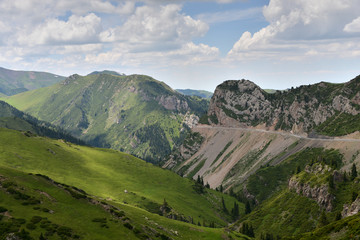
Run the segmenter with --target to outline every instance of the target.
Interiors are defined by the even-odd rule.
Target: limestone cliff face
[[[184,111],[188,111],[189,109],[188,103],[184,100],[182,100],[175,96],[169,96],[161,95],[163,96],[158,97],[158,103],[164,107],[165,109],[170,110]]]
[[[311,166],[307,165],[304,169],[305,173],[298,175],[294,175],[289,181],[288,186],[290,190],[294,190],[298,194],[314,200],[318,203],[318,205],[328,211],[332,211],[333,207],[333,202],[335,198],[330,192],[329,186],[327,181],[323,181],[330,175],[334,178],[334,182],[340,182],[343,180],[340,173],[336,170],[333,170],[330,166],[321,164],[316,164]],[[306,179],[311,179],[311,181],[306,181]]]
[[[296,193],[312,199],[316,201],[319,205],[320,206],[324,208],[328,211],[331,211],[333,208],[333,204],[334,196],[329,193],[329,189],[327,185],[326,185],[311,187],[309,183],[302,183],[298,181],[295,179],[291,178],[289,182],[289,189],[297,191],[296,192]]]
[[[350,204],[344,204],[343,210],[342,213],[342,217],[345,218],[345,217],[352,216],[360,212],[360,197],[358,197],[355,201]]]
[[[246,80],[232,80],[226,81],[217,87],[211,100],[208,112],[209,119],[209,123],[225,126],[260,126],[271,129],[279,129],[301,134],[302,133],[311,133],[314,129],[332,117],[341,113],[356,115],[360,113],[360,76],[344,84],[332,84],[322,82],[318,84],[299,87],[273,93],[267,93],[258,86],[250,81]]]

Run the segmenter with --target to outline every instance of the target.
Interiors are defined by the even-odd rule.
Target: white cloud
[[[345,24],[344,30],[345,32],[356,33],[360,32],[360,17],[359,17],[355,19],[350,23],[346,25]]]
[[[101,40],[107,42],[116,42],[114,41],[126,42],[130,47],[139,51],[144,51],[158,49],[172,49],[177,48],[182,44],[189,41],[194,38],[203,36],[207,32],[209,28],[207,24],[199,20],[194,19],[181,13],[181,5],[169,4],[171,5],[159,6],[144,6],[138,7],[133,15],[129,17],[125,23],[121,26],[104,31],[101,35]]]
[[[46,22],[32,30],[28,36],[28,32],[22,32],[18,38],[18,42],[23,45],[50,45],[54,44],[75,43],[87,43],[94,42],[98,41],[98,34],[102,31],[101,24],[101,19],[93,13],[91,13],[83,17],[74,15],[69,17],[68,21],[62,21],[58,19],[48,19]]]
[[[323,47],[336,43],[359,41],[355,38],[344,41],[348,37],[346,31],[352,29],[353,33],[358,26],[356,20],[347,25],[350,21],[359,16],[360,4],[360,0],[302,0],[298,1],[278,0],[270,0],[269,5],[263,8],[263,13],[269,25],[254,33],[245,32],[235,44],[228,54],[229,59],[241,59],[265,57],[273,57],[280,53],[288,59],[296,59],[306,56],[316,56],[312,53],[324,54],[333,52]],[[343,48],[347,54],[354,48],[347,44],[348,48]],[[360,37],[360,35],[356,36],[352,35],[351,37]]]

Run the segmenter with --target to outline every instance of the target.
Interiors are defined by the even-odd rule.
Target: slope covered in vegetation
[[[3,68],[0,67],[0,95],[3,94],[8,96],[17,94],[18,93],[43,87],[49,86],[58,82],[62,81],[65,77],[49,73],[44,72],[26,71],[15,71]]]
[[[102,73],[85,76],[73,75],[62,82],[53,86],[19,94],[6,99],[8,103],[36,117],[66,129],[75,136],[80,138],[93,145],[101,147],[108,147],[127,152],[153,162],[157,162],[162,158],[170,153],[174,146],[179,145],[186,134],[188,128],[197,122],[199,116],[206,112],[208,101],[197,97],[185,96],[173,90],[168,86],[147,76],[139,75],[123,76]]]
[[[181,177],[170,171],[161,169],[134,157],[114,150],[99,149],[75,145],[59,140],[54,140],[33,136],[29,136],[24,133],[6,129],[0,129],[0,166],[19,170],[29,173],[46,175],[55,181],[79,188],[92,195],[120,204],[125,204],[151,212],[187,222],[209,226],[211,224],[217,227],[226,226],[227,222],[232,221],[231,213],[223,211],[222,198],[230,210],[234,203],[238,203],[241,213],[244,209],[243,204],[237,202],[233,197],[199,186],[193,181]],[[164,200],[168,207],[163,210]]]

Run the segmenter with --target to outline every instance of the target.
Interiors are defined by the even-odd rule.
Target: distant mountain
[[[115,71],[108,70],[105,70],[101,71],[94,71],[87,75],[92,75],[103,74],[107,74],[120,76],[124,76],[126,74],[121,74]]]
[[[73,75],[61,82],[53,86],[19,94],[5,100],[14,106],[42,120],[48,121],[69,131],[75,136],[80,138],[93,145],[101,147],[108,147],[127,152],[153,162],[157,162],[169,154],[174,147],[180,144],[190,128],[197,123],[199,116],[203,115],[208,107],[208,101],[199,97],[185,96],[175,91],[165,84],[147,76],[141,75],[119,76],[111,74],[92,74],[84,77],[77,75]]]
[[[30,90],[36,89],[48,86],[61,81],[65,79],[65,77],[49,73],[44,72],[26,71],[16,71],[3,68],[0,67],[0,93],[9,96],[13,95]]]
[[[44,136],[57,139],[63,139],[67,141],[79,144],[84,144],[84,142],[72,136],[68,133],[62,129],[56,126],[54,126],[46,122],[37,119],[27,114],[20,111],[6,103],[7,102],[0,101],[0,127],[5,128],[22,131],[27,131],[27,134],[37,134],[41,136]]]
[[[213,93],[208,91],[202,90],[185,89],[177,89],[175,90],[185,95],[192,96],[198,96],[203,98],[210,99],[212,97]]]

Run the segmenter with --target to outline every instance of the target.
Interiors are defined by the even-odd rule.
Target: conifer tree
[[[250,203],[247,199],[245,206],[245,214],[249,214],[251,212],[251,208]]]
[[[332,189],[335,187],[333,177],[333,175],[329,175],[328,180],[329,187]]]
[[[239,216],[239,206],[234,200],[234,206],[232,210],[231,209],[231,214],[234,220],[238,218]]]
[[[324,210],[321,214],[321,217],[320,215],[318,226],[321,227],[322,227],[328,224],[329,223],[326,216],[325,212]]]
[[[357,176],[357,171],[355,163],[353,163],[351,171],[351,179],[354,180]]]
[[[224,199],[222,196],[222,207],[224,212],[227,213],[228,213],[228,211],[225,204]]]

